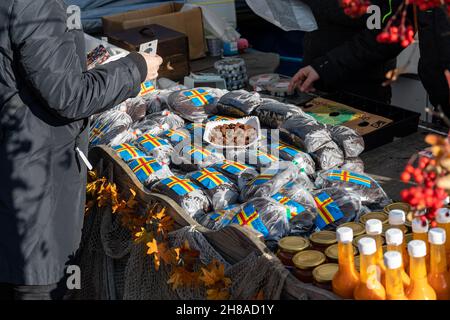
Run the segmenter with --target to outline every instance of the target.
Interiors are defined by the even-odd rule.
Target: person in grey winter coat
[[[88,152],[88,117],[113,107],[127,99],[138,95],[141,83],[148,79],[156,78],[162,59],[144,54],[133,53],[120,60],[86,71],[86,57],[83,31],[68,27],[69,14],[66,6],[62,0],[1,0],[0,5],[0,284],[0,297],[24,299],[40,299],[61,298],[64,291],[57,291],[58,285],[64,279],[66,267],[71,263],[70,258],[76,251],[79,245],[83,220],[87,169],[79,154]]]

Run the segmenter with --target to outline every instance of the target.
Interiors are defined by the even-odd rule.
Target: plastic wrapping
[[[147,115],[146,118],[147,120],[151,120],[157,123],[161,126],[161,130],[159,133],[155,133],[153,134],[158,135],[167,130],[174,129],[182,128],[185,124],[184,120],[176,114],[167,110],[163,110],[163,111]]]
[[[301,148],[305,148],[308,153],[312,153],[318,150],[328,143],[332,141],[332,138],[329,132],[324,125],[318,122],[313,118],[309,116],[294,116],[283,123],[281,127],[280,133],[285,140]]]
[[[191,138],[191,140],[195,141],[197,143],[203,142],[203,138],[205,131],[206,123],[196,122],[195,123],[191,123],[186,125],[185,129],[189,131]]]
[[[138,158],[127,163],[130,168],[141,183],[148,188],[151,188],[152,184],[160,180],[168,177],[173,175],[168,166],[160,164],[157,160],[151,157],[141,157],[143,158]]]
[[[125,112],[118,110],[112,110],[104,113],[98,116],[92,124],[90,130],[90,137],[89,139],[90,147],[92,147],[103,144],[109,144],[111,140],[121,133],[127,130],[132,124],[132,120],[130,116]]]
[[[270,198],[256,198],[242,205],[241,211],[233,218],[231,222],[243,226],[248,226],[262,234],[266,240],[272,240],[276,241],[289,234],[290,227],[287,217],[287,209],[285,206]]]
[[[219,89],[203,88],[196,88],[194,89],[183,90],[174,92],[168,97],[168,104],[172,110],[173,110],[183,118],[193,122],[202,122],[206,120],[209,114],[217,114],[217,105],[219,98],[218,93]]]
[[[295,180],[299,176],[300,170],[299,168],[292,164],[290,164],[283,168],[270,168],[265,170],[259,175],[252,180],[248,182],[241,192],[241,200],[244,202],[249,200],[255,197],[270,197],[278,193],[281,188],[285,185]]]
[[[365,145],[363,137],[358,134],[357,132],[350,128],[343,126],[336,126],[326,125],[327,128],[330,132],[333,139],[343,150],[346,158],[352,158],[357,157],[364,151]]]
[[[253,115],[257,116],[260,120],[262,125],[269,128],[276,129],[280,128],[283,123],[287,120],[294,116],[305,116],[305,113],[298,106],[287,104],[282,103],[272,99],[262,99],[260,106],[253,111]]]
[[[277,156],[283,160],[288,161],[293,161],[309,175],[315,174],[315,169],[316,165],[314,161],[311,156],[307,153],[303,152],[297,148],[280,141],[277,143],[273,143],[262,148],[265,152]]]
[[[170,143],[164,139],[150,134],[145,134],[138,137],[136,141],[136,145],[149,156],[155,158],[159,163],[169,165],[174,149]]]
[[[228,121],[237,119],[233,117],[232,117],[216,115],[215,115],[211,117],[206,121],[210,122],[215,121]]]
[[[358,157],[354,158],[346,158],[343,165],[339,169],[351,171],[359,173],[364,173],[365,171],[365,167],[364,163],[362,159]]]
[[[137,122],[141,120],[146,116],[147,112],[147,101],[142,97],[137,97],[135,98],[129,99],[125,102],[127,115],[128,114],[129,114],[133,121],[133,123]]]
[[[223,162],[224,158],[223,154],[219,153],[213,148],[203,148],[197,145],[193,144],[187,145],[180,145],[179,148],[181,150],[176,150],[172,157],[172,161],[174,165],[185,172],[189,172],[199,170],[207,167],[212,166],[217,163]]]
[[[242,190],[246,186],[248,182],[252,180],[259,175],[258,171],[254,167],[237,162],[228,160],[225,160],[222,162],[214,165],[214,168],[221,172],[225,175],[233,182],[238,186],[239,190]]]
[[[208,199],[204,192],[194,183],[189,179],[179,176],[171,176],[154,184],[150,191],[165,195],[171,198],[178,204],[192,217],[197,220],[210,211],[210,204]]]
[[[316,204],[318,215],[316,218],[315,223],[318,228],[322,230],[334,230],[341,224],[352,221],[359,217],[362,207],[360,197],[354,193],[343,189],[333,188],[326,188],[314,192],[314,197]]]
[[[379,184],[372,178],[366,175],[345,170],[327,170],[319,173],[315,183],[318,188],[335,188],[344,189],[358,195],[364,205],[373,204],[378,204],[383,207],[389,204],[391,201]]]
[[[201,217],[198,222],[207,228],[213,230],[219,230],[225,227],[230,224],[232,219],[241,211],[242,206],[239,204],[233,204],[221,210],[209,213]]]
[[[146,156],[144,152],[137,147],[136,145],[128,143],[124,143],[117,146],[113,146],[112,148],[123,161],[128,162],[136,159],[141,158]]]
[[[221,210],[229,206],[238,202],[239,196],[239,192],[235,184],[232,182],[224,175],[214,168],[210,167],[201,170],[190,174],[188,176],[201,187],[202,187],[205,193],[209,198],[214,210],[216,211]]]
[[[280,162],[279,158],[264,151],[259,149],[255,150],[256,149],[251,149],[247,150],[228,150],[226,155],[228,160],[237,161],[235,162],[245,163],[255,167],[259,170],[273,166]]]
[[[160,137],[167,140],[168,141],[175,147],[179,144],[183,142],[187,143],[186,144],[190,143],[190,139],[191,139],[189,131],[183,128],[180,128],[175,130],[171,129],[163,132],[164,133],[161,133]]]
[[[317,164],[320,169],[326,170],[339,167],[344,164],[344,155],[341,149],[337,146],[335,142],[331,141],[312,154],[313,157]]]
[[[236,90],[238,91],[233,91],[226,94],[219,100],[217,107],[217,113],[221,115],[232,117],[239,118],[250,116],[255,109],[260,105],[262,101],[261,97],[258,93],[254,92],[251,93],[247,91],[243,90]]]

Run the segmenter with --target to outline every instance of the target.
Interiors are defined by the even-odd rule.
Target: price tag
[[[139,50],[140,52],[144,52],[150,54],[154,56],[156,56],[157,52],[158,42],[158,40],[153,40],[153,41],[146,43],[140,45],[140,49]]]

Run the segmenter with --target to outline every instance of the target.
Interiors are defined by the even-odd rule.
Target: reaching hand
[[[158,76],[158,71],[160,67],[163,62],[163,59],[159,56],[154,56],[146,53],[140,52],[140,53],[144,58],[146,60],[147,66],[147,76],[146,81],[156,79]]]
[[[291,92],[296,88],[297,88],[302,92],[306,92],[306,93],[315,91],[315,88],[313,86],[314,82],[315,82],[320,79],[320,76],[312,66],[308,66],[299,70],[296,75],[292,78],[289,88],[290,93]]]

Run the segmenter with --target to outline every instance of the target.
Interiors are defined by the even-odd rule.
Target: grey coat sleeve
[[[85,118],[108,109],[139,93],[143,70],[139,70],[135,55],[133,55],[86,72],[77,54],[75,37],[74,32],[70,32],[67,27],[67,15],[65,7],[60,0],[16,0],[11,11],[10,22],[10,36],[14,50],[18,57],[21,71],[28,84],[46,107],[51,111],[61,117],[73,121]]]

